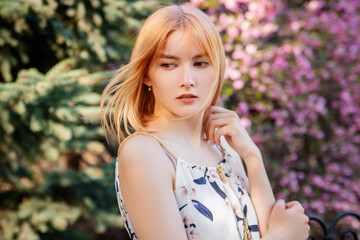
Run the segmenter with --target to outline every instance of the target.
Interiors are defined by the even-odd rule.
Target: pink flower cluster
[[[226,64],[225,82],[220,100],[221,104],[233,109],[246,120],[254,140],[262,150],[277,197],[300,200],[306,208],[307,212],[326,217],[333,217],[336,213],[346,210],[360,211],[360,41],[360,1],[356,0],[339,1],[335,0],[288,1],[272,0],[234,0],[228,1],[192,0],[191,3],[207,12],[222,36],[227,57]]]

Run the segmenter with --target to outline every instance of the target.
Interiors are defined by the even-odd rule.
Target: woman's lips
[[[176,98],[179,100],[184,103],[190,103],[194,102],[197,98],[198,97],[192,94],[184,94]]]

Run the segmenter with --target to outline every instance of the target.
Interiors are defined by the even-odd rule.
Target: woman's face
[[[176,31],[169,36],[164,49],[160,52],[160,57],[150,65],[147,78],[145,79],[145,83],[151,86],[155,99],[155,105],[154,112],[155,116],[165,116],[170,118],[187,117],[198,113],[200,108],[203,107],[208,96],[211,92],[211,88],[215,78],[215,71],[208,58],[204,53],[199,50],[192,44],[185,44],[185,39],[181,31]]]

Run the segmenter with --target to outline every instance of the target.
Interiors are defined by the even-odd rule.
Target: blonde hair
[[[215,79],[211,93],[208,97],[207,103],[211,101],[211,105],[216,105],[219,97],[222,82],[224,74],[225,56],[223,47],[220,36],[215,27],[207,15],[198,9],[187,5],[171,5],[159,9],[149,16],[141,28],[138,35],[129,63],[123,67],[117,70],[112,79],[103,92],[101,101],[102,119],[103,127],[109,131],[112,135],[117,134],[119,143],[127,135],[131,134],[132,131],[145,131],[146,123],[153,119],[153,115],[155,99],[152,93],[148,91],[148,87],[143,82],[144,79],[152,62],[157,58],[163,49],[168,38],[174,31],[182,31],[192,38],[190,42],[194,44],[207,55],[215,71]]]

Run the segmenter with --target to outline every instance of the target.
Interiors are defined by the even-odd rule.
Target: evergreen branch
[[[70,79],[77,79],[88,76],[89,74],[87,70],[83,69],[78,69],[74,70],[70,70],[72,71],[62,73],[61,75],[56,78],[56,81],[62,81]]]
[[[99,93],[91,92],[89,93],[82,94],[73,98],[74,102],[78,105],[98,105],[100,104],[101,96]]]
[[[70,70],[75,64],[75,60],[73,59],[65,59],[57,64],[48,71],[45,75],[45,81],[49,82],[53,80],[57,77],[65,72]]]
[[[12,0],[6,1],[8,0],[2,0],[0,3],[0,13],[1,17],[8,18],[9,18],[14,15],[22,15],[28,12],[29,6],[26,4],[21,0]]]
[[[112,71],[103,71],[101,72],[93,73],[79,79],[79,85],[81,86],[92,85],[101,81],[112,76],[114,72]]]
[[[44,79],[44,74],[40,73],[37,69],[33,68],[31,68],[27,70],[23,70],[19,71],[16,81],[17,84],[26,84],[26,85],[30,84],[34,84]]]

